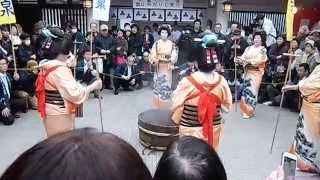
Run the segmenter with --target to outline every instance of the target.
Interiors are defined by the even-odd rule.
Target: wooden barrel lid
[[[158,109],[151,109],[153,110],[148,110],[139,114],[138,119],[138,125],[143,128],[154,132],[161,133],[169,133],[176,134],[179,132],[178,127],[178,126],[174,124],[174,123],[171,119],[171,114],[170,110]]]

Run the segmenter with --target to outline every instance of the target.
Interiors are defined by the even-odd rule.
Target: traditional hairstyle
[[[83,128],[56,135],[37,144],[22,154],[4,173],[0,179],[5,180],[78,180],[151,180],[152,178],[150,173],[137,152],[133,147],[123,140],[116,136],[109,133],[102,133],[92,128]]]
[[[43,58],[48,59],[54,59],[60,54],[68,55],[71,50],[73,46],[72,41],[72,36],[64,33],[63,30],[57,27],[51,27],[42,31],[43,35],[45,35],[46,38],[42,44],[43,56]]]
[[[160,160],[157,167],[153,180],[227,180],[226,172],[222,163],[219,157],[213,148],[206,143],[202,140],[194,137],[186,136],[181,138],[177,141],[170,145],[167,151],[163,155]]]
[[[161,35],[161,31],[167,31],[168,33],[168,38],[171,34],[171,33],[170,29],[166,26],[161,26],[158,32],[159,35]]]
[[[259,32],[255,32],[253,35],[253,40],[255,37],[256,36],[260,36],[262,41],[262,45],[266,47],[266,38],[267,36],[265,32],[263,31],[257,31]]]
[[[214,52],[213,51],[212,47],[208,47],[206,48],[201,45],[203,44],[198,44],[193,47],[193,48],[190,59],[191,62],[195,62],[195,60],[198,64],[198,67],[200,71],[205,72],[210,72],[214,70],[215,68],[215,63],[216,63],[214,58],[210,54],[210,52]],[[209,52],[209,56],[208,54]]]

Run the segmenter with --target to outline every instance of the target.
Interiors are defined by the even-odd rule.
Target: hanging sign
[[[183,0],[133,0],[133,8],[140,8],[155,9],[183,9]]]

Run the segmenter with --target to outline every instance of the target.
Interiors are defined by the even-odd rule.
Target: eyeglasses
[[[100,31],[108,31],[108,29],[103,29]]]

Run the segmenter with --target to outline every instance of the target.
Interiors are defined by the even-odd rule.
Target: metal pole
[[[76,50],[77,52],[76,45],[76,41],[74,41],[74,52],[73,53],[76,59],[75,60],[74,72],[74,76],[76,79],[76,73],[77,63],[77,59]]]
[[[235,112],[237,112],[237,89],[236,85],[237,79],[237,65],[238,64],[234,63],[234,85],[235,83],[234,88],[235,88],[234,91],[234,97],[235,99],[234,104],[235,108]],[[234,41],[234,61],[237,57],[237,51],[236,42],[236,38]]]
[[[101,131],[104,132],[103,120],[102,109],[101,94],[100,88],[97,92],[98,94],[99,109],[100,121]],[[92,63],[93,51],[93,32],[91,29],[90,45],[90,50],[91,54],[90,59],[91,57],[91,61]],[[96,62],[96,69],[97,73],[96,75],[97,79],[100,79],[99,72],[98,62]]]
[[[283,104],[283,102],[285,93],[283,90],[281,97],[280,106],[277,116],[275,127],[273,135],[273,137],[270,149],[270,154],[272,154],[274,143],[278,127],[278,126],[280,119],[281,112]],[[287,83],[289,78],[290,72],[288,71],[291,71],[291,65],[293,57],[294,56],[289,56],[289,63],[287,69],[284,85],[284,87]]]

